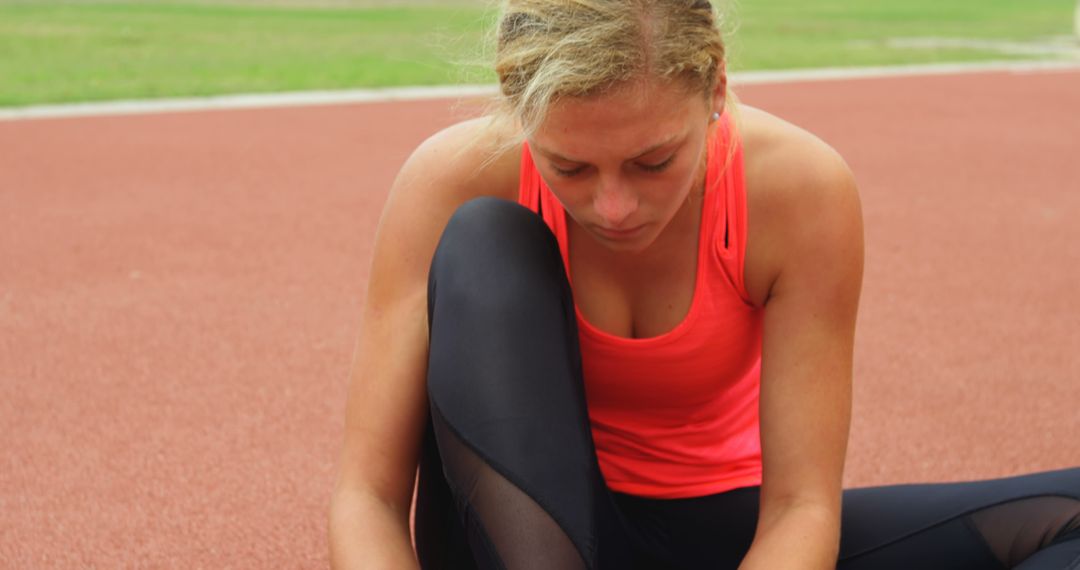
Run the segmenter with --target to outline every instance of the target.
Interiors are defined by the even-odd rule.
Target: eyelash
[[[667,168],[674,160],[675,156],[673,155],[663,162],[659,164],[653,165],[639,165],[642,169],[648,172],[655,173],[661,172]]]
[[[662,163],[654,165],[645,165],[637,164],[643,170],[650,173],[658,173],[664,171],[674,160],[675,156],[673,155]],[[583,171],[586,167],[584,166],[571,170],[564,170],[553,166],[553,170],[560,176],[565,177],[571,177],[576,175]]]
[[[552,166],[553,170],[561,177],[571,177],[583,171],[585,168],[584,166],[571,170],[565,170]]]

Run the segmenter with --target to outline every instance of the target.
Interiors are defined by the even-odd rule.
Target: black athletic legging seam
[[[1048,548],[1055,546],[1074,540],[1080,542],[1080,528],[1077,528],[1070,531],[1060,533],[1047,547]],[[1068,566],[1066,566],[1064,570],[1076,570],[1080,569],[1080,555],[1070,561]]]
[[[568,526],[556,514],[550,503],[546,500],[527,493],[520,483],[510,476],[511,471],[497,461],[484,454],[463,436],[460,431],[449,422],[439,406],[434,400],[430,400],[430,404],[434,410],[441,418],[443,423],[461,443],[482,459],[485,463],[529,498],[534,501],[558,524],[560,528],[579,552],[589,569],[594,566],[594,561],[597,545],[593,544],[578,545],[574,540],[574,535],[569,531]],[[595,535],[595,528],[590,528],[593,537]],[[586,548],[590,552],[581,552],[582,547]]]
[[[998,561],[1000,569],[1008,570],[1005,561],[1000,560],[991,544],[986,539],[982,532],[976,526],[970,514],[966,515],[961,515],[961,521],[966,530],[973,536],[975,541],[982,545],[991,556],[993,558]]]
[[[966,516],[994,507],[1026,499],[1049,497],[1059,497],[1080,500],[1075,496],[1062,493],[1038,493],[1040,494],[1027,495],[1019,497],[1012,497],[1008,499],[966,510],[960,513],[921,527],[916,530],[900,535],[880,544],[866,548],[861,551],[844,556],[841,560],[848,561],[874,552],[929,530],[949,523]]]

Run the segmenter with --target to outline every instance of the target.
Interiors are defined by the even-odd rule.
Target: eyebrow
[[[651,146],[636,155],[628,160],[635,160],[653,152],[663,147],[671,144],[675,142],[680,138],[681,134],[675,134],[662,141]],[[581,164],[585,164],[585,162],[563,156],[559,154],[548,150],[537,144],[531,144],[532,148],[538,150],[543,154],[554,159],[566,162]]]

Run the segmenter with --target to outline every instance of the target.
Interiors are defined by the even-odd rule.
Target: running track
[[[395,171],[415,144],[462,113],[444,102],[424,102],[0,122],[0,564],[4,568],[313,568],[326,566],[325,516],[340,441],[346,382],[378,213]],[[741,97],[817,132],[845,155],[860,181],[867,227],[867,266],[857,342],[855,411],[847,477],[848,485],[981,478],[1080,465],[1080,71],[861,80],[744,87]]]

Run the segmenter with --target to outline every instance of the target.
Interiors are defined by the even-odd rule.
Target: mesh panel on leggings
[[[983,509],[970,515],[969,520],[980,534],[997,559],[1007,568],[1012,568],[1064,535],[1080,528],[1080,500],[1058,496],[1039,496],[1012,501]]]
[[[499,474],[458,437],[433,407],[432,424],[438,441],[447,480],[454,494],[459,513],[463,513],[465,527],[479,565],[483,568],[505,568],[509,570],[546,569],[585,570],[587,566],[578,551],[563,530],[549,514],[518,487]],[[475,552],[479,547],[486,552]],[[474,536],[481,532],[485,536]]]

